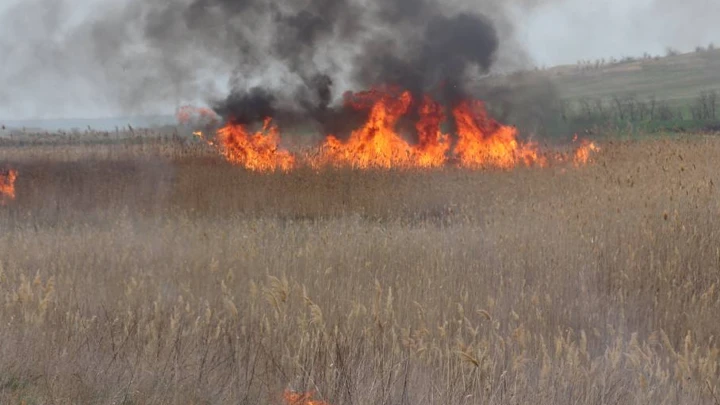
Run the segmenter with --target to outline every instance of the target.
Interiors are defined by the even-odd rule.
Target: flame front
[[[423,102],[419,108],[419,112],[420,118],[416,125],[416,129],[418,134],[419,143],[414,149],[415,163],[421,167],[439,167],[445,165],[447,158],[447,154],[450,148],[450,144],[449,135],[443,133],[441,129],[441,125],[446,119],[443,107],[428,96],[425,96]]]
[[[408,91],[395,94],[397,90],[375,90],[354,94],[346,100],[346,104],[356,109],[370,109],[369,118],[362,128],[353,131],[348,140],[343,142],[334,136],[329,136],[321,147],[320,154],[315,160],[314,166],[324,165],[347,166],[358,168],[407,168],[412,167],[423,168],[440,167],[445,164],[450,147],[449,136],[441,132],[441,125],[445,118],[442,106],[432,100],[429,96],[425,96],[418,109],[420,118],[415,126],[419,142],[413,146],[396,131],[396,126],[400,118],[405,115],[414,101],[411,95]]]
[[[16,170],[11,169],[4,173],[0,173],[0,205],[5,205],[9,200],[14,200],[16,196],[15,186],[15,182],[18,174]]]
[[[244,125],[229,123],[217,131],[217,142],[221,151],[229,162],[242,166],[253,171],[274,171],[279,170],[288,171],[295,166],[295,157],[286,151],[279,148],[279,130],[268,117],[265,122],[261,131],[251,134]]]
[[[228,123],[217,131],[215,138],[208,138],[198,130],[194,134],[219,150],[228,161],[254,171],[288,171],[300,165],[307,165],[316,169],[327,166],[363,169],[420,168],[438,168],[447,166],[449,162],[468,169],[509,169],[519,166],[546,166],[549,159],[539,153],[537,143],[520,141],[516,127],[503,125],[489,117],[483,102],[476,100],[465,100],[458,103],[448,113],[454,119],[455,131],[452,135],[443,132],[443,124],[447,121],[446,107],[426,95],[415,101],[411,93],[394,87],[387,86],[356,93],[346,93],[344,102],[346,108],[368,112],[368,118],[360,128],[353,130],[345,140],[329,134],[314,152],[309,154],[295,154],[280,148],[280,136],[278,127],[274,125],[271,118],[266,118],[263,129],[253,134],[242,124]],[[219,117],[211,110],[184,106],[177,114],[180,122],[188,122],[195,116],[215,123]],[[574,153],[573,161],[577,166],[588,163],[591,153],[601,150],[594,143],[585,141]],[[408,119],[409,111],[417,113],[417,120],[414,124],[415,134],[400,134],[397,127],[401,119]],[[414,136],[417,142],[408,142]],[[566,161],[561,155],[557,161]]]
[[[521,143],[517,138],[517,131],[514,127],[501,125],[488,117],[483,103],[479,101],[462,101],[453,111],[457,127],[458,141],[454,151],[460,162],[461,166],[469,168],[498,168],[509,169],[521,164],[529,165],[536,164],[540,166],[545,166],[545,159],[539,156],[535,145],[531,143]]]
[[[334,136],[329,136],[323,145],[316,164],[346,165],[357,168],[386,168],[401,167],[433,168],[445,166],[451,156],[456,158],[463,167],[475,169],[480,168],[499,168],[508,169],[522,164],[544,166],[546,162],[538,153],[535,144],[519,142],[517,131],[514,127],[501,125],[488,117],[483,103],[466,101],[459,104],[452,112],[457,128],[457,143],[451,152],[450,135],[443,133],[441,127],[446,118],[443,107],[426,94],[418,108],[419,119],[415,125],[418,140],[417,144],[409,144],[396,130],[397,121],[407,112],[413,101],[409,91],[394,95],[392,90],[374,90],[353,95],[346,103],[354,108],[370,108],[369,118],[363,127],[353,132],[347,141],[343,142]]]
[[[302,393],[297,393],[286,389],[283,395],[285,401],[287,405],[330,405],[326,402],[312,399],[314,392]]]
[[[378,90],[373,90],[352,95],[346,100],[346,104],[358,109],[362,109],[372,104],[369,118],[363,127],[353,132],[345,143],[330,134],[321,148],[316,165],[330,164],[339,166],[345,165],[357,168],[381,168],[404,167],[410,166],[413,159],[413,148],[395,130],[395,126],[400,117],[406,113],[412,101],[411,93],[403,92],[398,96]]]
[[[591,153],[600,151],[600,148],[593,142],[583,140],[579,148],[575,151],[574,158],[574,165],[578,166],[587,164],[590,160]],[[574,141],[577,141],[577,136],[575,136]]]

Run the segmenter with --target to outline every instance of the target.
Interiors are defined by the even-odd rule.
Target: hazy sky
[[[518,39],[526,44],[532,57],[538,65],[551,65],[574,63],[581,59],[594,59],[605,57],[639,56],[646,52],[655,55],[663,55],[667,47],[688,51],[699,45],[706,45],[713,41],[720,46],[720,1],[716,0],[559,0],[548,1],[531,11],[516,10],[514,14],[518,16]]]
[[[720,0],[527,0],[526,3],[536,3],[534,7],[514,7],[508,11],[514,18],[516,40],[524,46],[535,64],[539,66],[574,63],[580,59],[593,59],[633,55],[638,56],[648,52],[654,55],[663,54],[668,46],[685,51],[713,42],[720,44]],[[52,7],[53,3],[60,4],[60,0],[0,0],[0,121],[11,119],[112,116],[126,113],[113,106],[107,89],[99,89],[88,80],[87,72],[77,73],[67,61],[62,64],[52,63],[59,50],[50,44],[64,41],[63,33],[93,12],[93,6],[115,4],[122,0],[65,0],[71,7]],[[147,112],[152,114],[172,110],[179,100],[168,100],[167,104],[148,108]],[[79,63],[85,63],[83,54],[71,55]],[[23,2],[23,11],[34,11],[20,13],[13,6]],[[40,4],[45,6],[41,9],[33,10]],[[98,74],[93,83],[104,76]]]

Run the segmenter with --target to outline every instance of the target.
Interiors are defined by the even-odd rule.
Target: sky
[[[525,44],[536,64],[540,66],[551,66],[559,64],[572,64],[580,60],[591,60],[614,57],[619,59],[625,56],[641,56],[646,52],[652,55],[664,55],[668,47],[686,51],[692,50],[697,46],[707,46],[711,41],[720,46],[720,1],[713,0],[561,0],[545,2],[529,13],[519,10],[514,12],[519,22],[517,35],[519,41]]]
[[[66,33],[79,26],[98,9],[124,0],[63,0],[69,7],[60,7],[61,0],[0,0],[0,106],[0,122],[7,120],[61,118],[93,118],[137,114],[156,114],[172,112],[176,106],[187,102],[202,103],[201,94],[195,99],[181,99],[168,93],[166,100],[129,110],[113,102],[113,89],[122,88],[122,78],[107,77],[93,71],[82,51],[82,43],[73,45],[75,54],[69,55],[52,44],[67,42]],[[514,40],[526,50],[532,65],[546,67],[562,64],[573,64],[580,60],[643,55],[646,51],[653,55],[663,55],[668,47],[686,51],[714,42],[720,46],[720,0],[524,0],[521,6],[517,4],[506,6],[514,24]],[[220,84],[226,77],[218,77],[216,81]],[[98,87],[100,80],[108,86]]]

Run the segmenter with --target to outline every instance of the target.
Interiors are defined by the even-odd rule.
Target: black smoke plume
[[[465,5],[436,0],[123,0],[90,15],[81,25],[60,34],[61,21],[51,21],[35,42],[46,49],[44,60],[36,60],[37,66],[51,62],[59,72],[73,72],[117,102],[123,109],[141,108],[148,102],[170,101],[203,96],[224,119],[246,124],[256,123],[270,116],[282,123],[294,123],[309,119],[320,124],[323,130],[339,134],[363,118],[342,106],[342,96],[347,91],[367,89],[379,85],[396,85],[412,92],[417,101],[424,92],[447,104],[474,93],[466,79],[468,71],[488,72],[495,60],[501,38],[496,28],[499,15],[496,0],[481,0]],[[31,7],[46,9],[53,3],[57,15],[75,3],[61,0],[29,0],[8,13],[20,15]],[[229,94],[219,95],[212,78],[223,72],[229,77]],[[17,81],[33,74],[31,70],[17,73]],[[42,39],[47,36],[64,38],[50,43]]]
[[[480,12],[444,11],[441,1],[417,0],[374,0],[363,4],[353,0],[308,0],[299,6],[255,0],[235,1],[223,0],[195,0],[183,13],[186,28],[204,38],[221,22],[231,32],[241,66],[262,65],[269,57],[279,62],[291,80],[280,88],[249,86],[242,67],[238,69],[234,88],[226,99],[215,102],[214,107],[221,116],[242,123],[252,123],[271,115],[281,121],[292,121],[310,117],[321,124],[325,132],[341,133],[363,118],[341,106],[329,109],[332,99],[347,90],[336,88],[332,70],[341,65],[349,65],[349,79],[354,88],[365,89],[379,85],[395,85],[410,91],[417,99],[423,93],[430,92],[445,102],[451,103],[468,94],[464,84],[465,73],[471,66],[485,73],[490,69],[499,45],[499,38],[491,19]],[[237,26],[254,27],[253,21],[263,21],[268,36],[260,41],[234,31]],[[150,21],[152,26],[162,26],[176,23],[159,18]],[[340,48],[354,49],[345,61]],[[154,30],[147,33],[157,42],[160,30]],[[330,60],[321,67],[316,60],[325,58]],[[158,17],[169,13],[161,12]]]

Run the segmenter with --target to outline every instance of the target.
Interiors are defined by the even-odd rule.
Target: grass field
[[[559,67],[549,69],[546,73],[557,87],[563,98],[575,100],[585,97],[593,98],[632,95],[645,99],[654,96],[659,100],[665,100],[676,106],[689,104],[703,91],[713,90],[720,91],[720,49],[711,51],[695,52],[659,58],[621,63],[583,71],[578,71],[577,67]]]
[[[536,133],[545,138],[562,137],[585,132],[641,135],[645,133],[699,133],[717,131],[720,126],[720,113],[717,102],[717,95],[720,91],[720,50],[714,49],[657,58],[646,57],[596,65],[568,65],[501,76],[492,76],[476,82],[477,89],[490,104],[492,112],[503,121],[520,127],[524,133]],[[701,97],[714,94],[712,102]],[[482,90],[487,86],[492,90]]]
[[[228,165],[204,149],[167,143],[140,145],[49,145],[0,148],[1,165],[17,169],[16,198],[0,210],[0,404],[94,403],[105,404],[282,404],[284,391],[309,392],[329,404],[716,404],[720,385],[718,349],[720,298],[720,201],[718,197],[720,138],[697,137],[602,144],[603,151],[591,165],[493,171],[440,170],[423,172],[335,170],[256,174]]]

